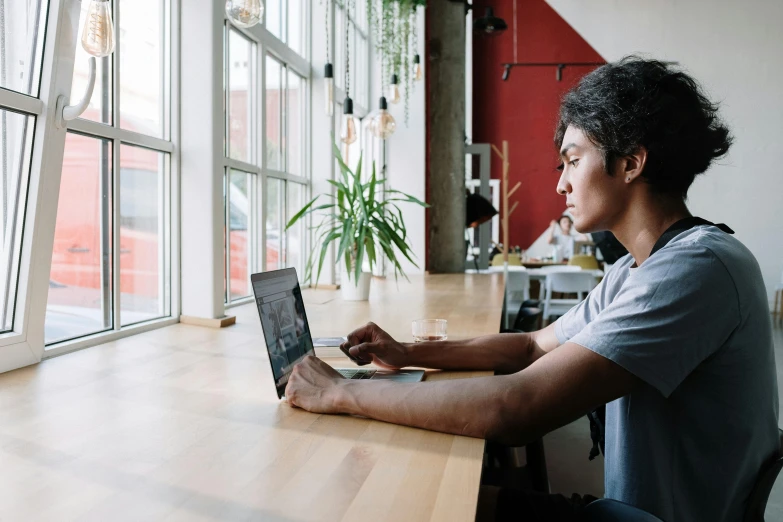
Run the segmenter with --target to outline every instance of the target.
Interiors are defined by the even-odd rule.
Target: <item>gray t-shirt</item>
[[[555,330],[559,343],[574,342],[615,362],[645,382],[638,390],[607,405],[606,422],[605,496],[631,504],[669,521],[740,521],[761,466],[778,450],[778,395],[769,307],[758,263],[746,247],[730,235],[712,226],[698,226],[678,235],[637,268],[631,268],[635,260],[629,255],[619,260],[586,299],[556,322]]]

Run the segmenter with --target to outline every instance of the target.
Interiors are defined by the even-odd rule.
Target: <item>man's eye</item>
[[[578,159],[575,159],[568,163],[574,167],[576,167],[579,161]]]
[[[555,170],[561,172],[564,170],[564,164],[562,163],[558,165]]]

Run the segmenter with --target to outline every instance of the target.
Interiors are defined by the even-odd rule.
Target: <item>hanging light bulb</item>
[[[373,117],[370,124],[370,130],[374,136],[382,139],[386,139],[394,133],[396,129],[396,123],[394,118],[388,111],[387,101],[385,97],[380,97],[379,112],[375,115]]]
[[[264,11],[264,6],[261,0],[227,0],[225,4],[225,11],[226,15],[231,22],[238,27],[243,28],[249,28],[259,23]]]
[[[355,118],[353,115],[353,103],[351,97],[346,97],[343,106],[343,117],[340,136],[341,141],[347,145],[354,143],[358,137]]]
[[[399,103],[401,99],[400,91],[398,83],[398,76],[394,73],[391,78],[391,83],[388,90],[388,101],[395,104]]]
[[[108,0],[92,0],[88,10],[82,34],[81,42],[84,49],[88,54],[97,57],[104,57],[110,55],[114,50],[115,45],[114,38],[114,30],[112,21],[110,4]]]
[[[333,65],[330,63],[325,63],[325,87],[326,91],[325,96],[325,107],[327,116],[333,116],[334,100],[334,86]]]
[[[421,81],[422,79],[423,73],[421,64],[420,55],[416,54],[414,57],[413,74],[412,74],[414,81]]]

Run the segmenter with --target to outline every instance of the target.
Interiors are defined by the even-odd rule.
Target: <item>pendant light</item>
[[[501,18],[494,16],[493,7],[487,7],[485,11],[485,16],[474,21],[474,31],[490,36],[494,36],[498,35],[507,29],[508,27],[505,21]]]
[[[414,57],[413,66],[412,76],[414,81],[422,81],[423,73],[421,64],[420,55],[416,54]]]
[[[326,115],[332,117],[334,110],[334,86],[333,65],[330,63],[326,63],[324,68],[325,86],[325,109]]]
[[[399,86],[399,80],[397,75],[393,74],[391,78],[391,83],[388,90],[388,101],[395,104],[400,103],[401,97]]]
[[[330,56],[329,24],[330,20],[329,13],[329,6],[332,2],[327,0],[325,7],[325,23],[326,45],[326,63],[324,67],[325,89],[325,109],[326,115],[330,117],[333,116],[334,110],[334,75],[333,64],[331,63]]]
[[[353,101],[350,97],[350,42],[349,38],[350,30],[350,16],[349,23],[346,23],[345,46],[346,51],[345,58],[345,73],[344,84],[346,93],[346,97],[343,104],[343,116],[341,126],[340,139],[344,144],[349,145],[353,143],[357,140],[358,136],[356,125],[356,120],[353,114]],[[350,11],[350,4],[348,7]]]
[[[392,115],[388,111],[387,99],[381,96],[379,104],[379,112],[375,115],[373,117],[370,124],[370,130],[375,137],[382,139],[386,139],[394,133],[396,129],[396,122]]]
[[[264,11],[264,6],[261,0],[227,0],[225,4],[225,12],[228,19],[236,26],[240,28],[249,28],[257,25],[260,21]]]
[[[115,48],[113,24],[111,14],[111,7],[108,0],[92,0],[88,9],[81,40],[82,46],[87,53],[96,57],[105,57],[111,54]]]
[[[341,127],[340,140],[347,145],[354,143],[357,140],[358,136],[356,125],[356,120],[353,114],[353,102],[350,97],[346,97],[343,104],[343,117]]]

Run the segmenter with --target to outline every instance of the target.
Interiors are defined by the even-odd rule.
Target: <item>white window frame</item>
[[[254,113],[256,121],[251,124],[256,128],[254,162],[250,163],[230,158],[228,147],[223,151],[222,176],[226,177],[232,169],[253,175],[251,211],[249,218],[249,230],[255,230],[255,234],[248,234],[248,273],[266,271],[266,230],[267,220],[266,203],[267,183],[269,178],[284,180],[286,189],[283,198],[283,215],[288,216],[287,182],[294,182],[304,186],[306,199],[311,193],[312,162],[310,153],[312,137],[311,64],[308,58],[296,52],[267,30],[264,23],[248,28],[240,28],[224,19],[224,51],[226,58],[229,29],[239,32],[255,44],[255,65],[256,107]],[[283,81],[287,91],[287,73],[289,69],[303,78],[304,92],[304,141],[301,145],[302,160],[301,165],[303,175],[296,175],[283,171],[268,168],[266,164],[266,120],[264,112],[266,105],[266,58],[268,54],[283,65],[286,72]],[[226,232],[226,268],[225,272],[226,288],[224,303],[226,309],[253,301],[252,295],[234,300],[230,300],[230,241],[227,227]],[[311,13],[310,2],[302,2],[305,27],[310,27]],[[230,192],[226,184],[226,222],[228,226],[230,212]],[[303,47],[306,52],[311,47],[310,32],[305,29]],[[228,145],[228,104],[226,106],[224,134]],[[310,233],[304,228],[305,246],[311,243]],[[225,58],[224,70],[230,66]],[[287,248],[287,242],[283,240],[284,248]],[[229,93],[226,85],[226,98]]]
[[[36,120],[33,143],[17,291],[14,327],[13,331],[0,335],[0,372],[39,362],[45,358],[176,323],[180,308],[179,259],[178,195],[179,191],[179,160],[175,144],[179,137],[178,67],[166,67],[170,72],[170,142],[86,120],[73,120],[64,130],[56,127],[56,101],[59,96],[78,97],[83,93],[71,93],[74,59],[79,32],[80,3],[70,0],[50,0],[45,24],[46,36],[44,44],[39,97],[32,97],[0,89],[0,106],[34,115]],[[112,167],[117,176],[119,172],[119,148],[121,143],[149,148],[169,154],[170,190],[171,197],[167,225],[170,231],[170,317],[122,327],[120,317],[115,311],[115,329],[56,344],[53,348],[46,349],[44,335],[49,280],[65,141],[67,130],[115,141]],[[169,0],[169,64],[176,63],[179,55],[178,26],[180,0]],[[113,86],[119,86],[119,55],[115,59]],[[118,255],[113,274],[115,287],[119,288]],[[119,220],[115,219],[113,235],[118,245],[119,239]],[[113,197],[119,214],[118,197],[119,185],[115,184]],[[114,98],[115,121],[119,121],[118,99]],[[118,295],[114,307],[120,302]]]

